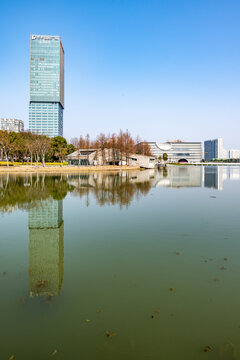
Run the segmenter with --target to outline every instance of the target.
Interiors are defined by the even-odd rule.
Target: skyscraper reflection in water
[[[208,188],[213,188],[219,190],[223,190],[223,183],[227,178],[227,168],[220,166],[206,166],[204,170],[204,186]]]
[[[49,295],[50,296],[58,295],[61,289],[63,278],[63,261],[64,251],[63,247],[64,237],[63,210],[63,201],[48,199],[49,200],[40,201],[37,206],[29,209],[29,290],[29,296],[32,297]]]

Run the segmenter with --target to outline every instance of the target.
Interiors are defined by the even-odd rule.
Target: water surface
[[[32,175],[24,176],[8,174],[0,175],[0,284],[1,288],[0,305],[0,359],[7,359],[14,354],[16,360],[69,359],[105,360],[140,359],[240,359],[240,290],[239,286],[240,268],[239,210],[240,190],[240,167],[217,167],[175,166],[163,171],[151,170],[117,173],[97,173],[74,175]],[[204,352],[206,346],[212,351]]]

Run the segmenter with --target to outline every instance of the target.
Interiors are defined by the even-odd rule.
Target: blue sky
[[[94,137],[99,132],[117,132],[120,128],[129,130],[134,136],[139,135],[148,141],[164,141],[168,139],[179,138],[189,141],[202,141],[210,138],[223,137],[225,148],[240,148],[239,124],[240,120],[240,0],[114,0],[44,1],[39,2],[0,0],[1,21],[0,26],[0,117],[15,117],[23,120],[28,129],[29,78],[29,34],[60,35],[65,51],[65,90],[64,135],[67,139],[88,133]]]

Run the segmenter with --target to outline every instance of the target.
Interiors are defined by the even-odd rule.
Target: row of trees
[[[31,165],[35,161],[38,167],[38,162],[41,161],[43,166],[45,166],[45,161],[60,161],[61,165],[67,155],[75,151],[75,147],[71,144],[68,144],[65,138],[59,136],[52,138],[42,135],[38,135],[27,132],[16,133],[14,132],[0,131],[0,155],[1,159],[6,159],[8,167],[9,165],[9,158],[14,165],[14,161],[19,161],[23,163],[30,161]]]
[[[88,133],[85,138],[81,136],[78,138],[72,138],[70,142],[73,144],[76,149],[96,149],[101,150],[103,158],[103,153],[104,149],[112,149],[113,153],[118,150],[121,158],[121,162],[124,155],[127,159],[129,155],[134,153],[151,156],[151,150],[149,145],[146,141],[142,141],[142,139],[138,136],[135,140],[127,129],[124,133],[121,129],[118,134],[113,133],[108,135],[101,133],[93,139],[91,139]]]
[[[14,165],[14,161],[26,162],[30,161],[31,165],[32,165],[34,161],[38,164],[40,160],[45,167],[45,161],[58,161],[62,163],[68,154],[72,153],[77,149],[88,149],[92,148],[97,149],[102,152],[102,157],[103,159],[105,149],[111,149],[113,154],[118,153],[122,164],[123,157],[128,158],[130,154],[135,153],[152,156],[149,145],[139,137],[134,140],[128,130],[124,131],[120,130],[118,134],[112,134],[106,135],[102,133],[92,140],[88,133],[86,137],[72,138],[70,144],[68,144],[65,138],[58,136],[50,139],[48,136],[34,134],[30,132],[23,132],[19,133],[3,131],[0,131],[0,158],[7,160],[7,166],[9,166],[9,159]]]

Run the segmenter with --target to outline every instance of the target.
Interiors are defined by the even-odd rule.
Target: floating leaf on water
[[[175,317],[175,314],[173,313],[169,314],[172,316],[170,317]]]
[[[154,311],[156,314],[160,314],[160,310],[156,310]]]
[[[171,288],[168,289],[171,291],[173,291],[175,289],[171,287]]]
[[[211,347],[207,345],[206,347],[205,345],[204,352],[209,352],[213,349]]]
[[[11,356],[10,356],[9,360],[12,360],[16,357],[13,355]]]
[[[101,309],[97,309],[97,313],[101,313],[103,311]]]
[[[215,283],[216,282],[219,282],[220,280],[220,279],[216,277],[217,278],[214,278]]]
[[[92,320],[86,319],[85,318],[85,322],[88,323]]]
[[[53,356],[57,354],[57,349],[54,349],[54,351],[52,353]]]
[[[115,332],[111,333],[108,331],[105,332],[105,333],[107,337],[113,337],[117,336],[117,333]]]
[[[222,270],[226,270],[227,268],[223,266],[219,269]]]

